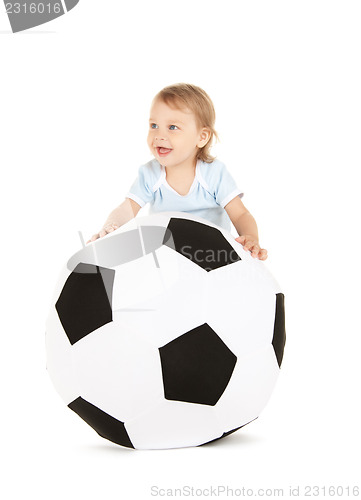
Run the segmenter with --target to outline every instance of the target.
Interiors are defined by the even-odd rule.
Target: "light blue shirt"
[[[164,211],[176,211],[187,212],[207,220],[229,231],[231,227],[231,221],[224,207],[236,196],[242,197],[244,193],[238,188],[236,183],[224,164],[216,159],[211,163],[207,163],[200,160],[197,161],[195,177],[189,191],[186,195],[180,195],[167,183],[165,167],[161,165],[155,158],[138,168],[138,176],[125,196],[134,200],[142,207],[150,203],[149,214]]]

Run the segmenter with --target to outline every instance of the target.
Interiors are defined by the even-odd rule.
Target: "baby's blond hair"
[[[212,146],[213,139],[219,139],[215,127],[215,111],[213,103],[207,93],[199,87],[191,84],[183,83],[178,83],[164,87],[154,98],[154,101],[160,99],[168,105],[170,104],[179,109],[184,108],[188,108],[194,113],[199,127],[207,127],[210,131],[210,137],[206,145],[198,150],[197,158],[207,163],[211,163],[214,159],[210,154],[210,150]]]

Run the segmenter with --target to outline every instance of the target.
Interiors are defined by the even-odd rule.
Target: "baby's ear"
[[[209,140],[211,135],[211,131],[206,127],[203,127],[200,133],[200,140],[198,144],[198,147],[202,148],[203,147],[207,144]]]

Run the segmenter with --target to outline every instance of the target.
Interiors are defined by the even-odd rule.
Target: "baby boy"
[[[257,225],[254,218],[241,201],[242,194],[224,164],[210,155],[212,140],[218,137],[214,127],[215,121],[215,113],[213,103],[204,90],[194,85],[181,83],[165,87],[154,97],[150,112],[148,139],[148,145],[154,158],[139,168],[137,177],[126,196],[125,201],[110,213],[102,229],[91,237],[88,243],[104,236],[134,218],[142,207],[150,202],[150,213],[165,211],[181,211],[191,213],[229,230],[231,221],[239,236],[235,239],[254,257],[264,261],[267,257],[267,250],[260,248]]]

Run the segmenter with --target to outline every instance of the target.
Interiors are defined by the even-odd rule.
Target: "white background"
[[[232,488],[283,488],[287,498],[289,486],[300,486],[300,498],[306,485],[354,487],[358,482],[360,435],[360,322],[359,318],[360,284],[359,188],[361,113],[360,88],[361,4],[353,1],[168,1],[83,0],[66,16],[27,32],[12,34],[2,6],[0,20],[1,68],[0,72],[1,252],[1,453],[4,457],[1,486],[3,499],[151,498],[151,487],[172,488],[187,486],[202,489],[223,485]],[[192,82],[204,88],[214,101],[221,140],[213,152],[226,164],[245,194],[243,201],[258,223],[261,245],[269,250],[267,266],[278,280],[286,296],[287,343],[280,378],[271,399],[259,419],[229,437],[205,447],[160,451],[133,451],[106,442],[64,405],[47,376],[44,337],[46,316],[59,271],[68,258],[81,247],[78,231],[87,239],[100,228],[111,210],[121,202],[137,174],[138,166],[151,158],[146,145],[149,104],[154,94],[164,86],[179,81]]]

